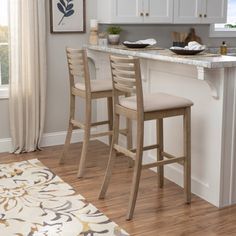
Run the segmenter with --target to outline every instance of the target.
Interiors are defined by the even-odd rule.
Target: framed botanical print
[[[50,0],[50,5],[51,33],[84,33],[85,31],[85,0]]]

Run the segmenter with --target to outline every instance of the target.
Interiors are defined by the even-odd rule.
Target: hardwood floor
[[[68,159],[64,165],[58,165],[60,155],[62,150],[62,146],[49,147],[37,152],[22,155],[0,154],[0,163],[6,163],[14,161],[19,161],[28,159],[37,158],[65,181],[75,188],[75,190],[83,196],[105,214],[127,231],[131,235],[146,235],[150,236],[169,235],[180,236],[211,235],[236,235],[236,206],[226,208],[220,210],[194,195],[192,197],[192,205],[184,205],[184,194],[182,188],[165,179],[164,189],[157,189],[157,179],[155,173],[148,170],[142,171],[141,183],[133,220],[128,222],[125,219],[132,176],[132,169],[128,169],[128,164],[126,158],[119,157],[116,163],[116,167],[105,200],[98,200],[98,194],[100,190],[108,156],[108,147],[97,141],[93,141],[89,147],[89,156],[84,178],[82,179],[77,179],[78,162],[81,149],[81,144],[71,144]]]

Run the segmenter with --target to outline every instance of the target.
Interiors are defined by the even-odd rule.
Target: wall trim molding
[[[12,147],[12,143],[11,138],[2,138],[4,139],[0,139],[0,153],[6,152],[10,152]]]
[[[40,146],[43,147],[53,146],[60,145],[64,144],[67,132],[68,131],[63,131],[59,132],[47,133],[43,134],[42,139],[40,143]],[[73,130],[71,141],[71,143],[83,142],[83,130]]]
[[[47,133],[43,134],[42,139],[40,143],[40,147],[46,147],[50,146],[63,145],[65,141],[67,131],[60,131],[62,132],[57,132]],[[10,152],[12,147],[12,143],[11,138],[3,138],[5,139],[0,139],[0,153],[6,152]],[[71,142],[72,143],[82,142],[83,140],[83,130],[74,130],[72,135]],[[93,128],[92,130],[94,130]]]

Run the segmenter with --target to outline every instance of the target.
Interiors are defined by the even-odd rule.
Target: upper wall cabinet
[[[227,20],[227,12],[228,0],[205,0],[203,6],[203,11],[205,10],[203,17],[203,21],[204,21],[207,23],[225,23]]]
[[[227,0],[175,0],[174,4],[174,22],[177,23],[197,23],[201,24],[216,23],[222,23],[226,22],[227,12]]]
[[[172,23],[173,21],[173,0],[143,0],[143,12],[144,16],[143,19],[144,23]]]
[[[227,10],[227,0],[98,0],[98,19],[100,23],[134,24],[151,23],[172,23],[195,24],[222,23],[226,22]]]
[[[173,0],[99,0],[98,3],[98,19],[100,23],[128,23],[126,24],[133,23],[173,23]]]

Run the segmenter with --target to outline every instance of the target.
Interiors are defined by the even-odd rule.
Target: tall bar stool
[[[113,100],[114,104],[114,133],[111,146],[109,160],[104,180],[99,197],[100,199],[104,198],[109,184],[110,178],[112,174],[112,170],[117,153],[122,153],[134,159],[135,160],[135,164],[127,214],[126,220],[132,219],[137,197],[141,173],[142,168],[146,169],[147,168],[157,167],[158,173],[158,186],[162,189],[164,180],[164,165],[174,163],[181,163],[184,167],[184,186],[186,202],[191,203],[191,106],[194,104],[189,100],[184,98],[178,97],[163,93],[156,93],[145,96],[143,94],[139,59],[135,58],[126,58],[111,55],[110,59],[112,75],[114,94]],[[184,155],[181,157],[176,157],[163,151],[163,118],[172,117],[174,116],[183,116],[184,130]],[[133,120],[137,120],[137,145],[136,149],[130,150],[121,146],[118,144],[119,128],[119,121],[121,115]],[[143,146],[144,128],[144,122],[149,120],[156,120],[157,139],[160,143],[145,147]],[[156,149],[158,149],[157,162],[149,164],[142,164],[143,151],[147,150]],[[134,94],[131,96],[126,98],[118,96],[120,91]]]
[[[90,80],[90,76],[88,64],[88,60],[86,50],[82,49],[77,49],[67,48],[66,50],[68,66],[69,73],[70,89],[70,111],[69,124],[64,147],[63,152],[60,159],[60,164],[64,163],[68,150],[73,130],[78,128],[84,130],[84,137],[82,151],[79,165],[78,174],[79,178],[83,177],[85,167],[89,141],[90,139],[109,135],[109,140],[111,144],[111,137],[113,133],[113,115],[112,92],[112,81],[103,79],[104,80]],[[107,104],[108,120],[92,123],[91,119],[92,111],[92,100],[101,98],[107,98]],[[83,98],[85,101],[85,122],[83,123],[75,120],[75,100],[76,96]],[[127,145],[128,147],[132,146],[132,138],[130,134],[131,132],[131,125],[130,120],[127,124],[127,129],[121,130],[121,133],[127,136]],[[100,132],[91,134],[91,127],[104,125],[107,124],[109,128],[107,132]],[[80,79],[80,82],[75,82],[77,77]],[[132,161],[130,161],[128,165],[132,166]]]

